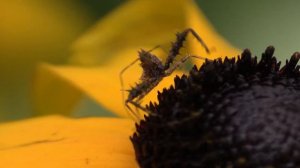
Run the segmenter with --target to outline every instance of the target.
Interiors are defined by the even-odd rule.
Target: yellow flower
[[[137,167],[132,146],[128,137],[134,132],[134,121],[127,119],[128,115],[123,106],[120,88],[119,71],[137,57],[137,50],[141,48],[150,49],[159,44],[164,48],[168,47],[169,43],[174,40],[174,33],[190,27],[196,30],[213,52],[208,56],[204,49],[192,38],[188,41],[190,45],[187,51],[210,59],[225,56],[236,56],[240,51],[231,46],[214,31],[212,27],[192,0],[175,0],[170,3],[166,0],[154,0],[152,1],[128,1],[101,21],[74,44],[73,49],[73,55],[70,60],[73,65],[63,66],[57,66],[45,64],[39,66],[34,83],[34,92],[36,107],[39,114],[52,114],[56,113],[71,115],[73,110],[81,99],[86,96],[96,101],[99,105],[123,118],[106,118],[70,119],[54,116],[32,119],[19,122],[8,123],[0,125],[0,167],[82,167],[86,166],[95,167]],[[125,74],[126,85],[125,89],[137,82],[141,72],[139,66],[132,66]],[[155,90],[171,85],[174,77],[168,77]],[[144,103],[155,99],[157,91],[153,91],[144,99]],[[159,49],[154,51],[158,55],[165,55],[163,49]],[[200,65],[201,61],[195,59],[194,63]],[[178,71],[174,74],[184,73]]]
[[[0,129],[0,167],[7,168],[72,168],[95,167],[126,167],[130,168],[137,167],[134,158],[134,152],[130,143],[129,137],[133,130],[132,121],[124,119],[112,118],[101,118],[71,119],[58,116],[51,116],[49,117],[38,118],[15,122],[1,124]]]

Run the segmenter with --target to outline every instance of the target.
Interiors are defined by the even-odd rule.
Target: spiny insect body
[[[132,112],[132,114],[136,115],[135,113],[129,105],[130,103],[137,108],[142,110],[148,112],[147,108],[142,106],[140,103],[143,98],[156,86],[158,85],[163,78],[170,75],[185,62],[191,57],[200,58],[199,56],[189,55],[184,56],[183,58],[176,62],[174,62],[175,57],[179,54],[180,50],[183,46],[183,44],[186,39],[188,34],[191,33],[200,43],[204,48],[207,53],[210,53],[210,50],[198,34],[192,29],[188,28],[182,32],[176,34],[177,40],[173,42],[170,50],[167,56],[166,61],[163,65],[162,61],[156,56],[150,52],[152,51],[140,50],[138,54],[139,57],[130,64],[123,69],[120,73],[121,84],[123,89],[123,83],[122,74],[131,66],[139,60],[143,71],[142,75],[140,79],[141,82],[137,84],[129,90],[128,89],[129,93],[127,98],[124,102],[126,108]]]

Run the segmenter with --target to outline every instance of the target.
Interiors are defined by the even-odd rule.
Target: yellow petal
[[[137,167],[135,160],[134,151],[131,143],[129,137],[134,130],[132,121],[125,119],[101,118],[73,119],[65,118],[58,116],[47,116],[49,117],[38,118],[21,121],[2,124],[0,126],[0,167],[11,168],[25,167],[36,168],[54,168],[74,168],[91,167],[132,168]]]
[[[128,71],[123,75],[125,86],[121,88],[119,77],[119,74],[122,68],[121,68],[120,64],[128,64],[131,62],[123,58],[133,58],[136,52],[135,50],[124,50],[121,54],[124,56],[107,66],[86,68],[75,66],[60,66],[42,65],[36,77],[35,87],[34,85],[35,93],[35,97],[38,109],[40,113],[51,113],[49,109],[54,109],[54,108],[60,112],[68,113],[72,112],[72,106],[68,106],[76,102],[76,98],[80,98],[79,94],[85,94],[90,97],[104,107],[120,116],[126,117],[130,116],[124,107],[122,97],[122,89],[129,89],[131,84],[132,85],[139,80],[138,79],[141,74],[141,70],[139,65],[135,65],[128,69]],[[150,101],[155,101],[156,99],[157,90],[162,90],[163,87],[170,86],[173,82],[174,75],[178,75],[182,73],[178,71],[171,76],[163,80],[162,83],[147,96],[143,100],[144,105]],[[68,89],[65,91],[62,89]]]
[[[34,111],[38,112],[38,114],[42,115],[54,113],[67,115],[71,113],[76,105],[82,97],[82,92],[76,88],[70,86],[68,81],[66,81],[58,75],[53,75],[53,71],[50,71],[47,64],[43,64],[39,66],[35,76],[34,82],[34,86],[32,88],[33,92],[34,106]]]
[[[116,53],[128,48],[134,48],[138,49],[142,47],[149,46],[153,47],[159,45],[169,44],[172,39],[174,39],[174,32],[182,30],[186,26],[185,13],[186,0],[172,0],[172,4],[167,0],[153,0],[149,1],[141,0],[137,1],[129,1],[125,3],[112,12],[106,17],[102,19],[89,31],[76,42],[73,47],[73,55],[70,61],[78,64],[93,65],[104,64],[105,59],[110,59],[111,57],[115,57]]]
[[[53,66],[46,66],[43,71],[47,71],[48,74],[55,76],[59,76],[57,83],[67,84],[90,97],[104,107],[122,116],[129,116],[125,110],[120,90],[126,90],[135,85],[135,82],[139,82],[139,78],[142,73],[140,69],[137,65],[128,70],[124,77],[126,84],[124,88],[120,88],[119,73],[124,67],[137,58],[137,54],[138,46],[149,50],[158,44],[170,43],[175,36],[174,30],[181,31],[185,28],[192,27],[204,40],[212,50],[212,55],[207,55],[196,40],[188,39],[194,42],[191,46],[194,54],[210,58],[229,56],[235,56],[239,51],[226,42],[221,36],[216,33],[201,12],[191,0],[177,0],[172,3],[162,0],[155,0],[153,1],[130,1],[103,20],[93,29],[77,41],[74,46],[75,55],[72,60],[77,63],[91,65],[102,63],[103,65],[98,68],[85,68],[70,66],[63,67]],[[37,90],[37,93],[42,93],[45,98],[36,97],[36,99],[48,102],[58,101],[61,99],[49,99],[43,90]],[[173,82],[173,76],[163,81],[158,88],[160,91],[162,87],[170,86]],[[147,104],[150,100],[155,101],[157,91],[153,91],[142,101]],[[167,55],[158,49],[154,51],[160,56]],[[42,77],[37,77],[38,81],[47,75],[41,74]],[[104,62],[104,58],[111,59]],[[57,94],[58,96],[65,93],[62,92]],[[169,20],[164,17],[170,17]],[[40,88],[46,88],[42,85]],[[58,112],[63,110],[54,110]],[[52,104],[60,104],[58,103],[49,103]],[[176,15],[180,12],[180,16]]]

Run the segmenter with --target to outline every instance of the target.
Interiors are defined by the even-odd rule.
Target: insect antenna
[[[156,46],[146,52],[151,52],[158,48],[161,48],[161,45],[156,45]]]

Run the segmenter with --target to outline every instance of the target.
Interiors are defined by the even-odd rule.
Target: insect
[[[183,44],[186,39],[188,34],[191,33],[200,43],[204,48],[207,53],[210,53],[210,50],[204,42],[196,32],[193,29],[189,28],[181,32],[176,34],[176,41],[171,43],[172,44],[164,64],[162,62],[157,56],[151,53],[153,49],[149,51],[146,51],[142,49],[138,52],[138,58],[128,65],[120,72],[120,76],[121,86],[123,89],[123,81],[122,76],[125,71],[134,64],[138,61],[140,61],[140,64],[143,70],[142,76],[140,78],[140,83],[138,83],[128,91],[129,93],[127,98],[124,102],[126,108],[132,112],[132,114],[137,115],[129,105],[130,104],[137,108],[149,113],[146,107],[143,107],[140,102],[149,92],[161,82],[163,78],[170,75],[185,62],[192,57],[198,58],[202,57],[192,55],[188,55],[176,62],[174,62],[175,57],[179,54],[180,50],[183,46]],[[123,94],[123,101],[124,99],[124,92]]]

